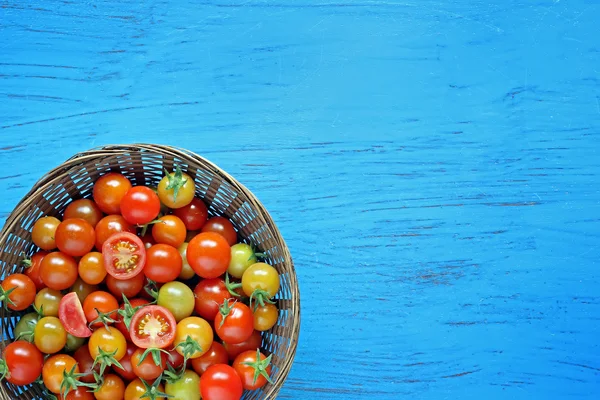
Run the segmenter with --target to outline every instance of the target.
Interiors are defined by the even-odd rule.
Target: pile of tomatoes
[[[195,182],[177,167],[174,172],[167,172],[156,187],[135,186],[122,174],[111,172],[100,177],[94,184],[92,198],[75,200],[68,205],[62,217],[44,216],[36,221],[32,230],[32,241],[40,250],[23,260],[24,272],[7,275],[1,283],[0,300],[7,309],[20,312],[21,316],[14,330],[15,339],[5,347],[0,364],[0,376],[14,385],[42,384],[48,398],[114,400],[124,399],[239,400],[245,390],[256,390],[271,380],[271,358],[261,349],[262,333],[277,324],[278,312],[274,298],[279,289],[279,274],[273,267],[259,260],[262,256],[251,246],[240,241],[232,224],[226,217],[209,217],[207,207],[195,194]]]

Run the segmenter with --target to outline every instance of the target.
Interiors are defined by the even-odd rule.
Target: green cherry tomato
[[[176,381],[171,383],[167,382],[165,385],[165,394],[172,396],[169,400],[198,400],[201,398],[200,389],[200,377],[194,371],[186,370],[181,378]]]
[[[34,312],[23,315],[17,324],[14,331],[15,338],[17,338],[20,340],[24,340],[28,342],[33,343],[33,335],[36,325],[40,318],[37,313]]]
[[[249,267],[257,262],[256,256],[251,246],[245,243],[236,243],[231,248],[231,258],[228,269],[228,273],[232,276],[236,278],[241,279],[244,273]]]
[[[192,291],[188,286],[180,282],[174,281],[165,284],[160,288],[157,301],[157,304],[171,311],[177,322],[189,316],[193,313],[195,305],[194,293]]]
[[[71,352],[75,351],[85,344],[86,340],[86,338],[80,338],[67,333],[67,338],[66,342],[65,347],[66,350]]]

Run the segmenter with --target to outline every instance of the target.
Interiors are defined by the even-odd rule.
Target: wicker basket
[[[263,349],[274,355],[272,359],[274,384],[268,384],[260,390],[244,393],[244,400],[275,399],[291,368],[297,345],[300,321],[300,304],[298,287],[292,260],[288,249],[275,224],[263,206],[252,193],[228,174],[207,160],[189,151],[161,145],[138,144],[134,145],[116,145],[93,149],[76,155],[41,178],[21,201],[8,218],[0,234],[0,264],[2,276],[23,270],[20,264],[24,253],[31,254],[37,250],[31,239],[31,230],[36,220],[45,215],[59,216],[71,200],[87,197],[91,197],[93,184],[99,176],[110,171],[120,172],[129,178],[134,185],[156,185],[163,175],[165,169],[172,170],[176,164],[195,179],[197,196],[203,199],[212,215],[225,215],[232,221],[241,239],[256,246],[267,255],[267,261],[280,272],[281,288],[277,296],[279,316],[276,326],[263,334]],[[42,391],[39,385],[22,388],[3,382],[0,391],[0,399],[42,399]],[[9,341],[13,338],[12,332],[21,313],[4,311],[3,307],[0,311],[3,339]]]

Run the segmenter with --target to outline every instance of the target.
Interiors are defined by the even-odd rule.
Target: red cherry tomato
[[[255,330],[248,339],[241,343],[236,344],[222,343],[229,357],[229,360],[233,361],[238,355],[245,351],[251,350],[256,351],[256,349],[261,347],[262,341],[262,337],[260,332]]]
[[[19,311],[26,309],[34,302],[36,295],[36,288],[35,284],[27,275],[21,274],[13,274],[6,277],[1,284],[0,299],[6,307],[12,310]]]
[[[96,242],[95,246],[97,250],[101,251],[104,243],[108,238],[114,234],[124,232],[128,232],[133,234],[137,233],[134,225],[129,224],[121,215],[108,215],[100,220],[95,228],[96,238]]]
[[[55,233],[55,238],[56,244],[59,250],[64,253],[74,257],[80,257],[91,251],[95,244],[95,231],[93,226],[83,219],[77,218],[70,218],[62,221],[58,226]]]
[[[124,176],[118,173],[109,173],[102,176],[95,182],[93,190],[93,198],[98,207],[106,214],[118,214],[120,211],[121,200],[132,186],[130,181]]]
[[[222,305],[225,300],[232,297],[226,287],[224,279],[219,278],[213,279],[205,279],[200,281],[194,289],[195,305],[195,310],[198,315],[209,321],[213,321],[219,310],[220,305]]]
[[[169,354],[167,358],[167,364],[173,367],[173,368],[178,369],[183,365],[184,359],[183,355],[182,355],[175,349],[169,350]]]
[[[71,292],[62,298],[59,305],[59,318],[66,331],[73,336],[83,338],[91,336],[92,332],[87,325],[88,322],[84,313],[82,305],[77,295],[75,292]]]
[[[201,232],[211,232],[218,233],[226,239],[229,244],[229,246],[233,246],[237,241],[237,234],[231,222],[227,219],[223,217],[218,216],[209,219],[202,227]]]
[[[160,211],[160,201],[156,193],[149,188],[144,186],[137,186],[132,188],[126,193],[121,202],[121,213],[125,219],[127,221],[131,224],[144,225],[154,220],[158,215]]]
[[[155,223],[152,228],[152,235],[156,242],[170,245],[174,247],[179,247],[185,240],[187,231],[185,226],[181,219],[173,215],[166,215],[159,219],[160,222]]]
[[[149,232],[140,238],[142,241],[144,245],[145,249],[149,249],[152,245],[156,244],[156,242],[153,237],[151,232]]]
[[[114,325],[125,337],[128,342],[131,342],[131,338],[130,334],[129,329],[124,322],[124,316],[120,313],[118,313],[116,322]],[[149,304],[149,300],[139,298],[136,298],[129,300],[132,309],[134,309],[137,307],[145,306]],[[127,316],[130,321],[133,316],[134,311],[132,314]],[[120,310],[124,310],[126,305],[121,305]]]
[[[218,364],[228,364],[228,355],[223,345],[217,342],[213,342],[210,348],[206,353],[199,357],[191,360],[192,366],[195,372],[201,376],[210,366]]]
[[[39,251],[32,255],[31,258],[23,262],[26,267],[24,273],[34,282],[37,291],[39,291],[46,287],[41,278],[40,274],[40,270],[41,262],[46,255],[49,254],[47,251]]]
[[[175,209],[173,212],[173,214],[181,219],[185,225],[187,230],[192,231],[199,230],[203,227],[207,220],[208,216],[208,210],[206,206],[203,201],[195,197],[191,202],[191,203],[181,208]]]
[[[200,383],[202,399],[205,400],[240,400],[243,393],[243,388],[241,379],[235,370],[230,366],[226,364],[218,364],[210,367],[207,370],[201,377]]]
[[[128,298],[132,298],[138,295],[142,290],[144,286],[145,282],[145,274],[140,274],[125,280],[118,279],[111,275],[108,275],[106,279],[106,284],[109,290],[113,295],[119,299],[124,295]]]
[[[231,257],[230,247],[227,241],[219,234],[212,232],[203,232],[194,237],[189,243],[186,256],[189,264],[196,273],[201,277],[207,279],[219,277],[225,273],[229,265]]]
[[[146,261],[146,251],[140,239],[134,234],[127,232],[117,233],[109,237],[104,243],[102,247],[102,253],[104,257],[104,264],[108,274],[118,279],[123,280],[129,279],[139,274],[143,271]]]
[[[82,375],[79,379],[83,382],[90,383],[95,382],[93,371],[99,373],[100,369],[100,365],[98,363],[94,368],[94,360],[90,354],[88,346],[84,345],[77,349],[73,355],[73,357],[79,365],[79,369]]]
[[[161,352],[160,355],[160,365],[156,365],[153,359],[152,355],[148,354],[143,360],[141,358],[145,350],[143,349],[137,349],[133,354],[131,358],[131,362],[133,369],[136,376],[147,381],[156,379],[163,373],[166,367],[167,356]]]
[[[61,252],[52,252],[45,256],[41,262],[40,271],[40,276],[42,280],[48,288],[56,290],[65,290],[74,284],[78,277],[78,265],[74,258]]]
[[[100,313],[104,314],[107,319],[116,320],[117,316],[117,310],[119,307],[117,300],[112,294],[104,291],[96,291],[89,294],[85,299],[83,303],[83,310],[85,317],[89,323],[95,321],[92,326],[95,328],[102,326],[103,322],[110,323],[110,322],[106,320],[102,321],[98,320]]]
[[[234,344],[243,342],[251,336],[254,330],[254,319],[251,309],[243,303],[232,300],[228,300],[221,308],[218,314],[216,315],[214,324],[217,335],[225,342]]]
[[[263,375],[270,376],[271,371],[270,358],[268,361],[266,356],[256,350],[249,350],[237,356],[232,366],[241,378],[242,382],[243,388],[247,390],[255,390],[260,388],[267,383],[267,378]],[[255,379],[255,372],[257,371],[262,372]]]
[[[164,283],[173,281],[177,279],[182,269],[182,259],[177,249],[172,246],[164,244],[156,244],[149,248],[147,252],[146,264],[144,268],[144,272],[147,278],[160,283]]]
[[[7,381],[15,385],[28,385],[34,382],[39,377],[42,372],[43,362],[43,358],[42,354],[35,345],[23,340],[18,340],[7,345],[3,353],[3,358],[0,362],[0,369],[9,371],[6,376]]]
[[[144,349],[150,347],[165,348],[171,345],[175,338],[176,322],[174,317],[170,311],[163,307],[159,306],[145,306],[138,310],[134,315],[131,321],[130,328],[130,335],[133,343],[137,346]]]
[[[94,201],[87,199],[80,199],[76,200],[69,204],[65,210],[63,218],[64,220],[72,218],[80,218],[86,220],[94,228],[102,218],[103,214],[99,207]]]

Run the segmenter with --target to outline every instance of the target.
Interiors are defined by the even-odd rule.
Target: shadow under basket
[[[274,382],[256,391],[246,391],[242,398],[246,400],[275,400],[291,368],[297,347],[300,323],[300,303],[298,286],[291,255],[278,229],[265,208],[252,193],[231,176],[207,160],[189,151],[162,145],[136,144],[107,146],[77,154],[42,177],[20,202],[8,218],[0,234],[0,265],[2,279],[9,274],[24,271],[21,262],[25,254],[30,255],[39,250],[31,241],[31,229],[38,218],[48,215],[60,217],[68,204],[73,200],[92,197],[93,185],[100,176],[111,171],[121,173],[131,180],[133,185],[156,186],[166,170],[171,171],[177,165],[195,180],[197,197],[204,201],[211,215],[222,215],[229,218],[237,231],[240,240],[253,245],[266,256],[265,261],[275,267],[280,275],[281,288],[275,298],[279,311],[277,324],[270,330],[263,333],[262,348],[266,354],[272,354],[272,378]],[[0,399],[40,399],[44,397],[41,385],[19,387],[3,381],[0,390]],[[14,339],[13,330],[23,312],[12,312],[0,307],[0,313],[3,338],[2,349]]]

